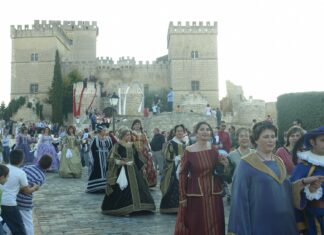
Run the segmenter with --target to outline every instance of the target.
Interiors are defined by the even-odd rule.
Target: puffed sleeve
[[[181,167],[179,175],[179,186],[180,202],[186,200],[186,194],[187,194],[186,190],[188,182],[188,180],[190,169],[189,154],[190,154],[188,150],[187,149],[184,153],[183,157],[181,159],[181,163],[180,165]]]

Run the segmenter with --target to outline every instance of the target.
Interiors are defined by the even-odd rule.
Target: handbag
[[[119,184],[120,189],[123,190],[128,186],[128,182],[125,171],[125,167],[123,165],[121,169],[118,177],[116,183]]]
[[[67,149],[66,154],[66,158],[69,158],[67,159],[72,158],[73,155],[71,149]]]

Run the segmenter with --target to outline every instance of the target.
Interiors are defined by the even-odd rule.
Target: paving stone
[[[105,215],[101,214],[101,204],[105,194],[91,194],[85,193],[87,178],[87,169],[85,168],[81,179],[68,179],[60,178],[57,173],[46,173],[46,182],[39,191],[34,194],[34,213],[35,235],[54,235],[58,234],[73,235],[165,235],[169,235],[173,234],[176,220],[176,214],[159,214],[158,209],[161,198],[161,193],[158,186],[151,189],[151,193],[154,199],[157,209],[156,213],[139,214],[127,216],[118,216],[120,217]],[[229,207],[225,203],[225,214],[228,218]]]

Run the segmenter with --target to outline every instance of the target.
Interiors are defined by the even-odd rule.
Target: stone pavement
[[[142,214],[117,217],[105,215],[101,214],[101,204],[104,194],[88,194],[84,192],[87,180],[87,171],[85,167],[82,179],[64,179],[59,177],[57,173],[46,173],[46,183],[41,187],[39,191],[34,194],[34,213],[35,235],[54,235],[58,234],[75,235],[95,235],[93,234],[102,235],[169,235],[173,234],[176,220],[176,215],[159,214],[158,209],[161,198],[159,187],[152,188],[151,192],[154,198],[157,209],[156,213]],[[226,206],[225,213],[226,218],[228,218],[228,206]]]

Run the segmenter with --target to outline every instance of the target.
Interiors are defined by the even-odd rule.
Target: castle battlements
[[[66,65],[73,66],[77,66],[79,67],[84,66],[96,68],[100,70],[104,70],[125,69],[144,69],[142,68],[149,69],[164,69],[168,68],[169,64],[168,62],[162,61],[151,61],[153,62],[145,61],[147,62],[140,61],[136,61],[134,57],[130,58],[131,57],[125,57],[127,58],[122,57],[116,62],[114,62],[112,58],[108,57],[101,57],[94,61],[76,61],[62,60],[62,63]]]
[[[63,43],[68,47],[72,45],[72,41],[66,34],[63,29],[54,24],[35,24],[30,27],[29,25],[24,25],[24,28],[21,24],[16,27],[12,25],[11,28],[11,37],[12,39],[16,38],[35,37],[33,38],[50,37],[57,37]]]
[[[84,30],[82,31],[91,30],[98,30],[97,23],[96,21],[91,21],[93,22],[87,21],[65,21],[61,22],[61,21],[50,20],[47,22],[46,20],[38,21],[40,20],[35,20],[33,25],[32,25],[34,29],[50,27],[56,26],[61,28],[64,30]]]
[[[208,21],[204,24],[205,23],[201,21],[197,22],[193,21],[190,25],[190,22],[187,21],[184,26],[181,22],[177,22],[177,24],[170,22],[169,25],[168,34],[177,34],[175,33],[181,34],[185,33],[202,34],[210,33],[217,34],[217,22],[213,22],[213,24],[212,24]]]
[[[64,22],[52,20],[46,21],[47,20],[38,21],[40,20],[35,20],[33,25],[29,26],[30,25],[18,25],[17,27],[11,26],[11,38],[28,37],[34,37],[57,36],[61,37],[65,41],[69,41],[69,45],[71,45],[71,41],[66,34],[65,31],[95,31],[98,36],[98,29],[96,20],[92,22],[86,21],[77,21],[79,22],[71,21],[62,21]]]
[[[137,69],[145,68],[158,69],[164,68],[168,68],[169,63],[164,61],[151,61],[153,62],[145,61],[146,62],[140,61],[136,61],[134,57],[120,57],[118,61],[114,62],[112,58],[106,57],[107,58],[99,57],[101,58],[97,58],[97,65],[98,69],[102,70],[103,69],[112,69],[133,68],[139,68]]]

